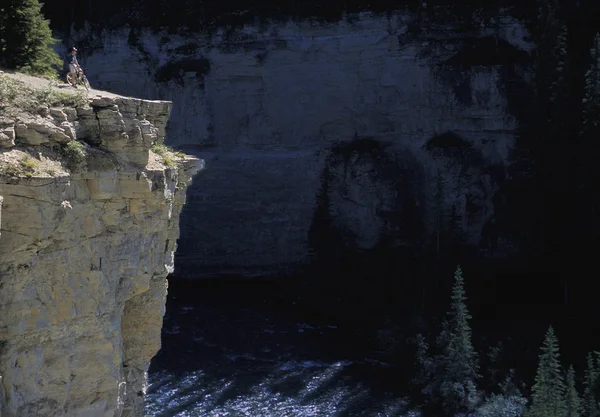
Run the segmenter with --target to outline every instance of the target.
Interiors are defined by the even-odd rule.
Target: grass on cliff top
[[[19,80],[6,76],[0,75],[0,115],[10,115],[21,112],[31,113],[35,113],[42,107],[79,107],[87,104],[87,99],[81,91],[61,91],[56,88],[57,82],[48,80],[48,86],[41,88],[35,87]]]
[[[166,145],[162,144],[156,144],[151,147],[151,150],[162,158],[164,165],[171,168],[176,166],[175,158],[182,158],[186,157],[186,154],[175,150]]]

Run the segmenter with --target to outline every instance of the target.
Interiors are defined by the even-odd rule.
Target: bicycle
[[[66,77],[66,81],[68,85],[75,87],[78,85],[76,84],[82,84],[89,93],[90,87],[91,89],[90,84],[87,78],[83,72],[84,71],[81,71],[77,72],[75,83],[74,84],[70,72],[67,73]]]

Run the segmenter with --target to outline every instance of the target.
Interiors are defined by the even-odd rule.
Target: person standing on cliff
[[[69,71],[71,75],[71,80],[76,80],[77,78],[78,73],[82,72],[82,70],[78,62],[77,57],[77,50],[74,46],[73,48],[72,46],[71,53],[69,60]],[[76,82],[73,82],[71,85],[76,88]]]

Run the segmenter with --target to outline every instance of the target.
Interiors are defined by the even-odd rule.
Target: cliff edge
[[[167,286],[166,276],[172,270],[175,247],[179,234],[179,216],[191,178],[202,166],[198,159],[171,151],[163,145],[166,124],[171,110],[171,102],[142,100],[93,91],[89,95],[61,89],[55,83],[14,74],[0,74],[0,413],[1,417],[24,416],[142,416],[148,366],[159,349]]]

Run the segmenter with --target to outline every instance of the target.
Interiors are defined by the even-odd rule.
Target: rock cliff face
[[[163,101],[147,101],[108,95],[94,97],[78,108],[66,107],[40,108],[37,114],[18,112],[6,115],[1,119],[0,182],[1,223],[0,248],[0,413],[3,417],[98,416],[142,416],[147,370],[151,359],[158,351],[167,290],[166,276],[173,268],[173,256],[179,232],[179,215],[185,200],[186,187],[200,166],[197,158],[171,155],[168,160],[152,152],[150,146],[162,143],[172,103]],[[85,146],[75,145],[79,139]]]
[[[527,92],[529,45],[523,25],[501,11],[492,19],[472,17],[469,29],[427,18],[427,9],[420,16],[397,12],[384,17],[365,14],[333,24],[321,24],[309,21],[250,25],[238,30],[222,30],[208,37],[201,33],[178,35],[134,29],[98,33],[82,30],[70,34],[73,43],[99,47],[84,58],[91,79],[100,86],[132,95],[173,100],[174,108],[168,128],[170,144],[185,147],[206,159],[207,168],[202,185],[192,186],[181,220],[185,226],[178,252],[177,272],[187,277],[215,273],[263,274],[301,263],[323,240],[323,223],[347,237],[337,242],[353,249],[369,249],[380,245],[425,247],[454,227],[465,243],[492,254],[508,251],[513,243],[495,229],[499,197],[522,109],[515,97]],[[326,213],[332,221],[319,221],[317,213]]]

